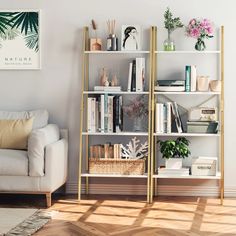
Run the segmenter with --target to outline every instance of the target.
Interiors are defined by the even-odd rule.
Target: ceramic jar
[[[205,92],[209,90],[209,76],[198,76],[197,79],[197,91]]]
[[[210,90],[213,92],[220,92],[221,90],[221,80],[211,80],[209,84]]]

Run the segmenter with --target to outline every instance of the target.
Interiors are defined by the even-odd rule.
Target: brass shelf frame
[[[219,155],[218,160],[220,163],[220,170],[221,176],[219,180],[220,184],[219,186],[220,196],[220,202],[223,206],[224,194],[224,26],[220,26],[220,49],[219,53],[220,57],[220,71],[221,89],[221,93],[219,97],[219,101],[220,123],[220,134],[219,136],[220,140]],[[153,153],[151,156],[151,168],[150,172],[151,180],[150,193],[150,197],[149,202],[152,203],[154,195],[158,195],[157,190],[157,186],[158,182],[157,178],[152,178],[156,172],[156,165],[157,161],[156,154],[156,141],[158,138],[158,134],[153,137]],[[155,104],[157,101],[157,96],[155,97],[154,91],[154,87],[155,81],[157,77],[156,75],[158,70],[157,65],[157,60],[158,60],[157,56],[153,56],[152,59],[153,70],[152,72],[153,76],[152,87],[153,87],[152,92],[152,129],[153,127],[152,133],[152,137],[154,134],[154,123],[153,125],[155,114]],[[154,34],[152,37],[153,41],[152,43],[154,51],[156,51],[157,39],[157,29],[155,26],[152,32]],[[162,95],[166,97],[168,96]],[[206,102],[207,100],[203,101]]]
[[[78,181],[78,201],[80,202],[81,198],[82,188],[82,178],[85,178],[85,193],[89,195],[89,175],[82,174],[83,164],[83,155],[85,151],[85,169],[88,174],[89,164],[88,160],[89,152],[89,134],[84,134],[83,130],[87,124],[86,119],[87,121],[87,113],[85,112],[87,109],[87,99],[89,94],[87,93],[89,86],[89,55],[95,53],[88,53],[89,31],[87,25],[83,30],[83,36],[82,57],[82,61],[81,76],[82,80],[81,83],[82,89],[81,93],[80,116],[80,136],[79,146]],[[147,202],[150,202],[150,183],[152,179],[150,173],[151,165],[152,145],[153,141],[152,138],[153,127],[151,126],[152,120],[152,112],[149,112],[148,118],[149,123],[148,128],[148,142],[149,150],[147,160],[147,189],[146,193],[147,197]],[[141,51],[136,53],[141,53],[145,52],[145,54],[149,54],[149,88],[148,95],[149,99],[148,104],[149,111],[152,109],[152,99],[153,93],[152,89],[153,73],[152,75],[153,67],[152,63],[153,61],[152,56],[154,55],[153,40],[152,35],[153,37],[152,26],[150,29],[150,47],[149,51]],[[108,53],[100,53],[105,55]],[[116,54],[122,54],[120,53],[113,53]],[[123,175],[122,178],[126,178]],[[85,144],[84,142],[83,138],[85,140]]]

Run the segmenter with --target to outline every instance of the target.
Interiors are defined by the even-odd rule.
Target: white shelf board
[[[220,135],[220,133],[213,134],[211,133],[154,133],[154,136],[160,136],[158,137],[163,136],[163,137],[168,136],[172,136],[187,137],[219,137]]]
[[[94,132],[96,133],[92,132],[83,132],[82,135],[97,136],[148,136],[148,132],[126,132],[112,133],[108,133]]]
[[[108,177],[115,178],[147,178],[147,174],[141,175],[126,175],[122,174],[124,175],[120,174],[96,174],[82,173],[81,176],[84,177],[99,177],[104,178],[102,177],[106,178]]]
[[[135,92],[119,91],[83,91],[84,94],[114,94],[129,95],[142,95],[149,94],[149,92],[148,91],[140,92]]]
[[[149,54],[149,51],[144,51],[144,50],[142,51],[84,51],[85,54],[112,54],[110,55],[115,54]]]
[[[161,92],[157,91],[153,93],[156,95],[219,95],[222,93],[220,92],[209,92],[211,91],[207,92]]]
[[[175,179],[211,179],[209,180],[214,179],[221,179],[221,173],[219,172],[215,175],[217,176],[191,176],[193,175],[185,176],[181,176],[165,175],[161,175],[155,174],[154,173],[153,178],[159,178],[166,179],[164,178]]]
[[[219,50],[203,51],[190,50],[186,50],[172,51],[167,51],[159,50],[154,52],[157,54],[219,54],[222,52]]]

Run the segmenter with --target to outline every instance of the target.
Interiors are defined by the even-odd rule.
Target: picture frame
[[[21,10],[0,10],[0,70],[40,70],[41,68],[41,23],[40,25],[41,17],[41,12],[39,9],[25,10],[19,9]]]
[[[136,51],[141,50],[141,29],[140,25],[122,25],[121,40],[121,50],[132,51]]]

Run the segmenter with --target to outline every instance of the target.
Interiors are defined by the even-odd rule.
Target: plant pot
[[[181,169],[182,167],[182,158],[168,158],[170,159],[166,159],[165,162],[165,167],[168,169]]]
[[[198,76],[197,79],[197,91],[200,91],[205,92],[209,90],[209,76]]]
[[[164,42],[164,51],[175,51],[175,43],[173,39],[171,38],[171,34],[172,33],[168,32],[168,37]]]

